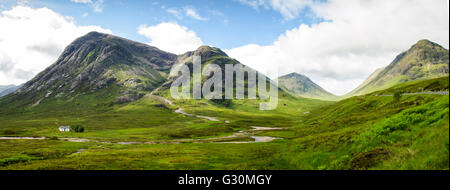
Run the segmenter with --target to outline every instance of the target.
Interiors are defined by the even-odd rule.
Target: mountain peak
[[[433,42],[426,39],[424,39],[419,41],[410,48],[406,53],[413,53],[419,51],[426,52],[439,51],[445,50],[445,48],[444,48],[438,44]]]
[[[318,99],[333,100],[338,98],[334,95],[328,92],[314,82],[306,76],[295,72],[282,76],[278,78],[278,84],[287,91],[293,94],[301,96],[308,98],[316,98]]]
[[[213,47],[204,45],[202,46],[201,46],[194,51],[189,51],[185,53],[178,56],[177,62],[180,63],[184,63],[191,62],[192,60],[192,56],[201,56],[202,60],[202,62],[210,59],[217,56],[223,56],[228,57],[228,55],[224,52],[218,48]]]
[[[118,86],[121,90],[136,91],[151,90],[166,80],[166,74],[176,60],[177,56],[154,47],[144,44],[108,34],[96,32],[91,32],[78,38],[69,45],[65,49],[56,62],[29,81],[18,91],[21,94],[27,94],[34,97],[39,98],[39,95],[48,93],[52,96],[72,96],[86,92],[100,90],[112,86]]]
[[[203,57],[222,56],[228,56],[227,54],[220,49],[218,48],[204,45],[197,48],[197,50],[193,53],[196,55],[201,55]]]
[[[293,77],[304,78],[309,78],[304,75],[300,74],[296,72],[292,72],[292,73],[287,74],[280,77],[281,78]]]
[[[112,37],[110,38],[116,37],[110,34],[102,33],[94,31],[92,31],[74,40],[71,44],[71,45],[76,44],[80,44],[85,43],[91,41],[97,41],[110,37]],[[117,38],[119,38],[118,36]]]
[[[415,46],[421,47],[433,45],[437,45],[437,44],[427,39],[421,39],[423,40],[419,40],[414,46],[413,44],[413,48]]]
[[[417,80],[421,80],[435,78],[449,75],[449,54],[447,50],[438,44],[425,39],[419,41],[408,50],[400,54],[386,67],[380,71],[378,70],[374,73],[363,83],[347,95],[360,95],[365,94],[379,90],[383,90],[400,83]]]
[[[100,37],[113,36],[109,34],[108,34],[95,31],[92,31],[88,33],[84,36],[91,37]]]

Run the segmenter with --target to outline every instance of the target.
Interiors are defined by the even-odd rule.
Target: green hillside
[[[173,78],[169,77],[170,68],[177,61],[192,66],[192,56],[197,53],[203,57],[202,66],[214,63],[222,67],[226,64],[241,64],[237,61],[230,58],[219,49],[206,46],[179,56],[167,53],[147,45],[134,42],[119,37],[94,32],[80,38],[67,47],[57,62],[39,74],[16,92],[0,99],[0,118],[2,122],[0,129],[0,136],[40,136],[66,138],[76,137],[110,141],[141,141],[156,140],[161,141],[185,138],[201,138],[230,135],[236,130],[247,129],[251,126],[261,125],[268,126],[289,126],[296,121],[295,115],[329,103],[323,101],[294,97],[280,90],[278,108],[271,111],[260,111],[260,103],[269,100],[205,100],[173,100],[168,91]],[[86,132],[81,134],[75,133],[61,133],[56,129],[62,125],[79,125],[85,126]],[[174,112],[179,108],[183,108],[187,113],[214,117],[221,121],[210,121],[196,117],[190,117]],[[168,104],[164,98],[172,100],[173,104]]]
[[[328,92],[318,85],[312,81],[312,80],[305,76],[297,73],[290,73],[292,74],[285,75],[278,78],[278,83],[280,87],[291,94],[307,98],[321,99],[326,100],[334,100],[338,99],[338,96],[332,95],[334,94]]]
[[[156,88],[166,80],[166,76],[177,56],[173,54],[165,52],[153,47],[108,34],[104,34],[95,32],[92,32],[77,39],[66,48],[56,62],[47,68],[25,84],[15,92],[1,99],[3,107],[18,108],[33,107],[48,101],[51,102],[57,99],[66,100],[71,100],[76,97],[91,93],[100,93],[106,88],[110,88],[114,87],[116,91],[115,98],[115,102],[130,102],[138,99],[143,96],[146,92]],[[99,102],[102,102],[101,97],[99,97]]]
[[[177,101],[171,97],[169,90],[174,78],[169,69],[175,64],[183,64],[192,69],[193,55],[201,55],[203,68],[214,63],[223,69],[227,65],[242,65],[239,61],[231,58],[218,48],[203,46],[194,51],[177,56],[147,45],[100,33],[89,33],[70,44],[57,61],[15,92],[0,98],[0,169],[233,169],[288,169],[318,170],[327,169],[358,170],[371,169],[429,169],[449,170],[449,115],[448,77],[403,82],[389,88],[335,102],[308,98],[292,95],[280,87],[278,93],[278,105],[275,110],[260,111],[260,103],[267,102],[258,95],[258,99],[208,100],[181,99]],[[59,132],[58,127],[67,125],[84,127],[84,132]],[[239,87],[237,81],[243,80],[245,93],[249,91],[248,76],[233,82],[233,92]],[[268,77],[262,76],[268,83],[266,87],[275,86]],[[200,78],[203,84],[211,75]]]
[[[392,63],[386,67],[378,70],[374,73],[362,84],[350,93],[345,96],[347,97],[365,94],[379,90],[382,90],[404,82],[421,80],[447,76],[449,75],[449,54],[448,50],[437,44],[427,40],[420,40],[408,50],[398,55]]]
[[[138,139],[160,134],[154,138],[194,138],[198,134],[221,135],[229,133],[234,129],[246,126],[267,124],[271,126],[283,126],[280,130],[258,132],[253,135],[278,137],[283,138],[272,142],[239,144],[231,143],[136,144],[106,144],[98,142],[71,142],[59,140],[5,140],[0,145],[0,169],[7,169],[289,169],[420,169],[440,169],[449,170],[449,95],[426,94],[404,95],[399,98],[390,95],[406,85],[409,92],[422,92],[422,89],[448,91],[448,77],[443,78],[407,83],[364,96],[354,97],[334,103],[321,104],[307,112],[291,111],[288,117],[272,117],[258,113],[248,113],[244,115],[233,113],[234,109],[224,112],[225,108],[198,103],[208,109],[215,109],[216,113],[207,111],[203,113],[231,120],[230,124],[206,121],[196,118],[177,116],[171,112],[165,112],[166,108],[157,103],[159,100],[149,97],[130,104],[93,117],[87,116],[83,118],[86,126],[95,124],[96,119],[105,118],[97,125],[104,125],[96,131],[89,127],[86,133],[77,135],[86,138],[93,138],[140,141]],[[2,113],[0,118],[7,123],[9,131],[3,130],[3,134],[15,132],[19,134],[27,133],[32,134],[39,131],[27,131],[30,127],[17,127],[27,123],[38,123],[46,120],[35,120],[36,114],[23,122],[16,123],[21,116],[12,114],[9,121]],[[122,121],[121,126],[130,121],[129,128],[118,128],[104,129],[114,121],[118,122],[133,115],[133,120]],[[139,128],[130,128],[140,122],[149,122]],[[211,129],[219,130],[214,134]],[[83,153],[75,153],[81,149]],[[154,124],[161,121],[160,125]]]

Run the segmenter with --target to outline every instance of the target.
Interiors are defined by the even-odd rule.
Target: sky
[[[222,49],[231,57],[273,78],[294,72],[306,75],[325,89],[338,95],[342,95],[351,91],[364,81],[376,69],[386,66],[399,54],[421,39],[429,39],[449,49],[449,0],[393,0],[389,1],[369,0],[182,0],[150,0],[146,1],[134,0],[0,0],[0,85],[14,84],[18,85],[31,79],[55,61],[67,45],[77,38],[91,31],[97,31],[112,34],[154,46],[166,51],[178,54],[197,49],[201,45],[209,45]]]

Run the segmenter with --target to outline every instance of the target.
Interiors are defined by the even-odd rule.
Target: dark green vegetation
[[[169,72],[170,66],[176,62],[192,67],[192,55],[202,55],[202,68],[214,62],[222,68],[227,64],[240,65],[238,61],[230,58],[219,49],[203,46],[195,51],[178,56],[148,46],[105,34],[91,33],[69,45],[57,62],[15,92],[0,99],[0,137],[9,137],[0,139],[0,169],[358,169],[449,169],[449,95],[425,94],[420,92],[439,91],[448,91],[448,77],[402,83],[387,89],[335,102],[304,98],[292,95],[280,88],[278,108],[270,111],[260,111],[259,104],[268,100],[233,100],[229,101],[191,100],[173,100],[169,95],[169,87],[173,79]],[[282,138],[270,142],[237,144],[220,142],[240,142],[252,140],[249,136],[234,136],[238,130],[249,129],[253,126],[276,127],[280,130],[259,131],[252,135]],[[85,129],[82,133],[57,131],[60,125],[81,126]],[[212,117],[212,119],[189,116],[174,111],[183,108],[186,113]],[[13,139],[11,137],[46,137],[46,139]],[[247,93],[249,88],[246,84],[244,88]]]
[[[448,76],[449,72],[449,51],[438,44],[425,40],[420,40],[407,51],[399,54],[391,64],[384,68],[379,69],[375,72],[361,85],[346,96],[347,97],[354,95],[360,95],[373,92],[378,90],[382,90],[404,82],[421,80],[434,78]]]
[[[416,81],[400,84],[388,89],[382,91],[371,93],[374,94],[382,95],[385,94],[395,94],[396,92],[405,93],[429,92],[437,92],[448,91],[449,87],[449,77],[440,77],[442,78],[437,78],[428,80],[420,81]]]
[[[80,133],[84,132],[85,129],[84,128],[82,125],[75,125],[70,127],[71,131],[78,133]]]
[[[309,113],[297,113],[296,121],[286,122],[285,130],[263,132],[258,136],[270,136],[283,137],[283,139],[267,143],[233,144],[208,143],[204,144],[147,144],[125,145],[98,143],[83,143],[52,140],[3,140],[0,144],[2,169],[444,169],[449,170],[449,95],[403,95],[397,102],[393,96],[377,96],[373,94],[351,98],[315,109]],[[150,135],[147,130],[132,128],[130,129],[103,131],[116,137],[129,134],[130,131]],[[229,126],[253,122],[250,118],[240,120],[237,116],[238,122],[231,122]],[[411,88],[425,85],[419,82],[407,83]],[[121,109],[137,109],[144,105],[135,103],[136,108],[126,106]],[[254,114],[256,121],[262,118]],[[396,91],[394,87],[385,91]],[[438,80],[446,81],[448,77]],[[177,128],[168,126],[171,130]],[[424,84],[432,81],[423,81]],[[442,87],[443,91],[449,88]],[[92,133],[86,130],[86,134]]]
[[[305,76],[297,73],[290,73],[292,74],[285,75],[278,78],[278,83],[280,87],[281,87],[288,92],[294,95],[297,95],[302,97],[309,98],[328,100],[337,100],[339,96],[336,96],[328,92],[318,85],[313,82],[312,80]]]
[[[202,68],[213,62],[222,67],[226,64],[241,64],[216,48],[203,46],[192,52],[188,52],[179,56],[163,52],[155,48],[110,35],[93,32],[76,40],[67,47],[59,59],[52,65],[26,84],[16,92],[0,99],[0,117],[2,121],[0,135],[11,136],[83,137],[111,141],[137,141],[162,140],[188,138],[204,138],[214,136],[232,135],[235,130],[245,129],[253,125],[276,126],[290,126],[296,121],[295,116],[300,113],[305,112],[315,107],[330,103],[319,101],[294,97],[281,91],[279,95],[280,106],[275,110],[266,112],[259,110],[259,104],[262,100],[234,100],[227,102],[202,100],[198,101],[188,100],[173,100],[175,105],[169,104],[159,96],[169,97],[169,88],[173,78],[169,77],[170,66],[176,62],[192,67],[192,55],[197,54],[202,56]],[[61,133],[56,129],[62,125],[75,125],[78,124],[85,126],[86,133]],[[215,117],[222,121],[216,122],[194,117],[187,117],[173,112],[179,107],[183,107],[189,113]],[[156,95],[151,95],[151,90]]]

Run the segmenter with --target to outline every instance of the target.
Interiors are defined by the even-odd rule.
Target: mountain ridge
[[[33,78],[27,82],[15,92],[7,96],[8,100],[27,100],[20,102],[19,106],[37,106],[47,100],[55,98],[65,98],[65,102],[69,105],[73,98],[90,93],[94,93],[98,91],[106,91],[104,93],[116,96],[116,103],[126,103],[135,101],[150,93],[155,94],[158,93],[153,91],[166,91],[171,83],[170,71],[173,65],[179,63],[185,64],[192,68],[192,59],[194,55],[200,55],[202,58],[202,65],[214,63],[222,67],[223,72],[225,64],[242,64],[238,61],[230,57],[224,52],[218,48],[206,46],[201,46],[193,51],[189,51],[181,55],[177,55],[163,51],[151,46],[108,34],[95,32],[91,32],[78,38],[68,45],[56,61]],[[228,102],[232,102],[224,99],[223,101],[213,101],[219,103]],[[94,103],[96,104],[106,104],[105,103]],[[272,81],[266,77],[270,83]],[[226,76],[222,73],[222,77]]]
[[[326,100],[335,100],[339,97],[327,91],[312,81],[311,79],[304,75],[294,72],[289,74],[282,76],[278,78],[278,83],[280,87],[281,87],[290,93],[294,95],[301,96],[306,98],[310,98]]]
[[[12,93],[22,86],[24,84],[19,84],[21,85],[7,85],[1,86],[0,84],[0,97],[2,97],[8,94]]]
[[[121,88],[122,98],[118,98],[118,101],[127,100],[132,101],[139,98],[140,91],[149,90],[154,89],[166,80],[166,76],[177,57],[177,55],[163,51],[151,46],[108,34],[96,32],[91,32],[76,39],[70,44],[65,49],[56,61],[32,79],[27,82],[12,95],[28,99],[36,104],[49,97],[71,97],[91,91],[99,90],[111,85],[115,85]]]
[[[379,90],[386,89],[400,83],[411,81],[428,79],[448,76],[449,72],[449,57],[448,50],[436,43],[424,39],[419,41],[406,51],[400,54],[386,67],[378,69],[373,73],[360,85],[349,93],[343,97],[347,97],[365,94]]]

